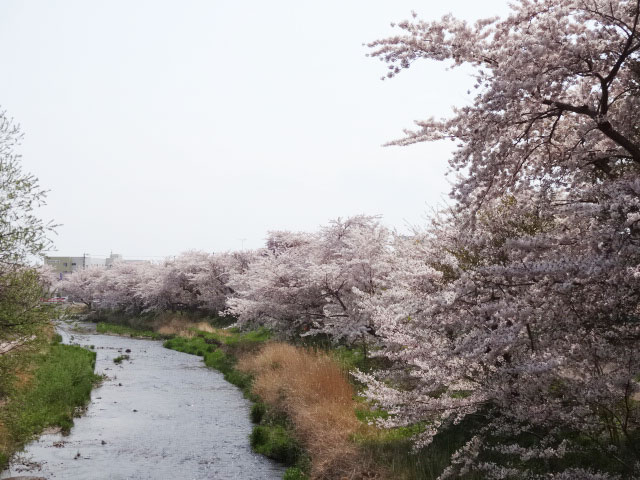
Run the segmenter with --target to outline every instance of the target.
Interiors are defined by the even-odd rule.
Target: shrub
[[[264,426],[260,425],[254,427],[250,437],[250,442],[252,447],[256,452],[278,461],[286,465],[294,465],[297,461],[302,453],[302,451],[297,441],[291,435],[286,428],[280,425],[270,426]]]
[[[250,413],[250,417],[252,422],[258,424],[261,422],[266,412],[266,407],[263,402],[259,402],[252,405]]]

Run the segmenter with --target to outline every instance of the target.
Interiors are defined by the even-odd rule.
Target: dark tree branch
[[[599,116],[597,112],[586,105],[578,106],[573,105],[563,102],[545,99],[541,102],[545,105],[554,106],[558,109],[560,114],[566,111],[584,115],[589,117],[596,121],[597,127],[599,131],[629,152],[633,161],[640,164],[640,147],[615,129],[608,120],[599,120]]]

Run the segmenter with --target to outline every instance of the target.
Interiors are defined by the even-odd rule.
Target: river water
[[[49,479],[226,479],[258,480],[282,478],[283,468],[251,451],[248,438],[252,427],[248,414],[250,405],[238,389],[224,380],[221,374],[204,366],[201,358],[163,348],[161,342],[103,335],[73,333],[63,328],[61,332],[66,343],[75,343],[85,346],[93,345],[97,354],[96,373],[108,376],[101,386],[94,389],[88,411],[76,420],[69,436],[47,433],[29,445],[0,477],[33,476]],[[112,359],[121,355],[129,355],[130,359],[116,365]]]

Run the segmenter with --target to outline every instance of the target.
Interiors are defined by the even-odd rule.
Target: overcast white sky
[[[61,224],[54,239],[58,254],[108,255],[111,250],[129,257],[170,256],[188,249],[218,251],[262,246],[267,230],[312,230],[332,219],[361,213],[382,215],[385,223],[402,231],[409,224],[421,224],[429,207],[441,203],[450,189],[444,175],[451,144],[423,144],[410,147],[382,147],[383,142],[397,138],[416,119],[447,116],[452,105],[464,105],[472,79],[463,70],[446,71],[443,65],[423,62],[390,81],[380,81],[387,68],[378,60],[366,57],[364,43],[393,34],[389,23],[407,18],[414,9],[424,19],[435,19],[449,12],[469,20],[507,13],[506,0],[462,1],[375,0],[273,1],[190,0],[142,1],[1,0],[0,5],[0,106],[22,126],[25,136],[21,150],[24,168],[37,176],[50,193],[42,215]]]

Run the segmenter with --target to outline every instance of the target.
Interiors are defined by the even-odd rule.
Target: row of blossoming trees
[[[116,263],[111,269],[91,268],[76,271],[57,284],[56,288],[74,301],[83,303],[93,310],[113,312],[129,316],[167,311],[212,314],[224,310],[227,297],[231,292],[228,282],[231,274],[243,272],[247,267],[249,255],[240,253],[220,254],[216,255],[192,251],[161,263],[150,263],[142,262],[130,263],[124,262]]]
[[[380,292],[388,275],[392,236],[386,228],[380,225],[376,217],[358,216],[343,221],[339,219],[316,233],[271,232],[264,250],[212,254],[204,252],[191,251],[159,263],[116,263],[111,269],[93,268],[77,271],[56,285],[59,291],[93,309],[132,315],[165,311],[234,316],[243,327],[264,325],[286,334],[301,334],[326,333],[336,340],[354,341],[375,336],[375,325],[370,313],[363,308],[363,300]]]
[[[485,478],[536,478],[544,472],[555,472],[555,478],[612,478],[616,473],[629,478],[640,477],[640,418],[637,381],[640,373],[640,1],[636,0],[519,0],[506,20],[490,19],[471,25],[449,16],[432,23],[415,19],[397,24],[402,33],[370,44],[372,55],[388,63],[390,78],[420,59],[450,61],[454,67],[467,64],[475,68],[477,93],[449,119],[420,121],[397,145],[452,138],[458,147],[449,164],[458,176],[452,190],[453,205],[433,218],[428,228],[404,238],[387,230],[373,217],[360,216],[336,221],[314,233],[270,233],[265,249],[247,254],[210,255],[190,253],[163,265],[121,266],[111,272],[81,272],[67,286],[95,274],[99,305],[135,310],[173,308],[178,305],[224,311],[236,317],[241,325],[265,325],[288,334],[304,335],[321,332],[348,343],[363,340],[376,345],[378,354],[392,359],[392,369],[358,377],[369,386],[365,394],[392,414],[384,421],[389,427],[425,421],[426,428],[416,441],[427,446],[438,432],[472,417],[476,420],[473,437],[457,452],[441,478],[460,478],[473,471]],[[597,457],[603,451],[607,458],[591,464],[610,470],[607,475],[583,464],[585,452]]]

